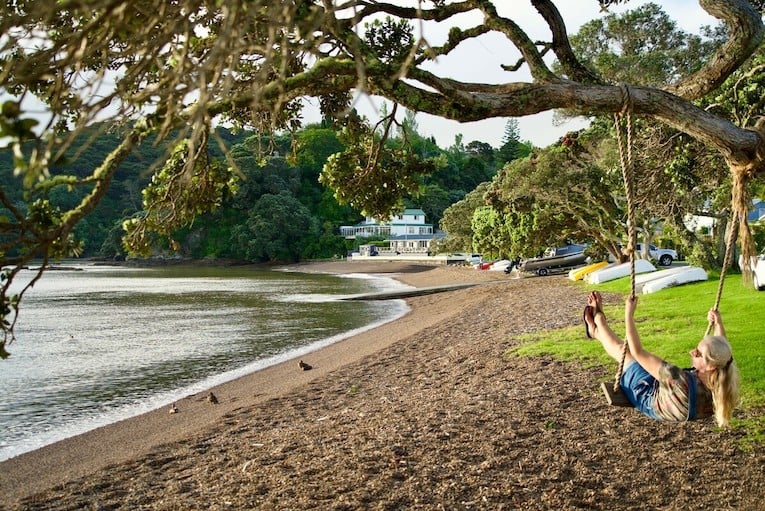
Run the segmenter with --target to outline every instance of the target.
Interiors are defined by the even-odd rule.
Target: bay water
[[[347,301],[340,298],[406,287],[387,277],[357,274],[343,276],[231,267],[222,268],[179,266],[140,268],[67,263],[59,269],[48,271],[24,297],[16,330],[17,340],[7,348],[12,357],[0,362],[0,461],[80,433],[164,406],[182,398],[290,358],[300,356],[399,317],[408,310],[404,300]],[[15,287],[32,278],[34,271],[25,269]]]

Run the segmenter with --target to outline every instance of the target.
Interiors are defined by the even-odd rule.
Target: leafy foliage
[[[387,16],[384,20],[375,20],[365,26],[366,30],[365,37],[366,42],[375,57],[386,63],[392,63],[403,64],[412,51],[414,40],[411,23],[406,20],[396,20]]]
[[[477,207],[473,213],[471,222],[472,238],[472,251],[482,253],[491,258],[503,258],[510,255],[503,252],[503,241],[508,237],[502,217],[496,210],[489,206]]]
[[[335,191],[335,196],[340,204],[347,204],[367,215],[379,218],[386,218],[392,214],[403,210],[403,197],[408,194],[417,195],[423,177],[432,174],[438,163],[433,159],[421,159],[405,147],[393,148],[386,144],[365,124],[354,118],[349,118],[340,135],[340,141],[346,145],[345,150],[329,157],[319,178],[321,183]]]
[[[318,224],[307,208],[298,202],[296,198],[287,193],[265,194],[256,201],[250,209],[245,224],[233,228],[232,239],[235,250],[251,261],[299,261],[307,239],[318,237]]]
[[[207,144],[203,143],[195,147],[187,141],[183,141],[174,148],[171,156],[161,170],[154,174],[151,183],[143,190],[143,201],[144,211],[141,216],[126,221],[124,225],[126,232],[125,243],[128,251],[143,255],[151,254],[152,245],[151,232],[170,238],[173,248],[177,250],[178,245],[172,238],[172,234],[181,227],[189,224],[197,215],[215,210],[221,203],[225,193],[235,191],[238,179],[218,162],[193,156],[194,151],[207,152]]]
[[[579,241],[592,240],[619,258],[618,244],[625,231],[624,200],[619,185],[620,174],[610,171],[614,166],[605,166],[580,148],[575,151],[560,145],[541,150],[528,158],[516,161],[507,166],[497,175],[487,196],[488,201],[494,209],[503,215],[509,236],[503,243],[504,250],[510,254],[527,257],[537,254],[548,246],[560,244],[566,240]]]
[[[470,192],[461,200],[453,204],[445,210],[440,225],[447,234],[446,238],[438,242],[435,248],[436,252],[453,252],[472,251],[473,243],[473,230],[472,219],[475,211],[486,205],[484,197],[490,183],[483,183]]]
[[[686,76],[698,70],[719,44],[713,40],[703,40],[700,36],[686,33],[679,28],[656,3],[649,3],[619,15],[613,14],[585,23],[571,39],[572,46],[586,65],[592,66],[600,76],[608,77],[610,83],[628,83],[638,85],[662,86],[672,82],[679,76]]]
[[[620,111],[623,89],[607,84],[634,77],[636,83],[657,83],[661,75],[678,74],[670,85],[638,89],[636,108],[718,150],[730,169],[745,169],[750,175],[763,174],[763,136],[729,123],[725,117],[693,108],[691,102],[716,89],[750,57],[765,36],[761,15],[744,2],[705,1],[702,5],[729,26],[723,45],[697,69],[690,60],[675,59],[668,70],[651,61],[649,80],[617,64],[594,74],[572,49],[564,22],[552,2],[533,2],[540,23],[548,27],[551,40],[535,42],[509,17],[499,13],[506,3],[430,1],[412,9],[389,1],[337,5],[332,2],[288,2],[277,8],[266,0],[212,2],[127,0],[90,0],[86,2],[11,2],[0,6],[0,58],[3,62],[0,86],[12,98],[2,106],[0,128],[14,150],[11,157],[23,190],[20,202],[4,189],[0,200],[7,216],[0,223],[3,264],[18,268],[34,257],[48,258],[77,248],[71,237],[77,225],[107,200],[125,204],[109,195],[114,184],[132,200],[151,173],[157,173],[146,195],[143,215],[131,221],[136,247],[147,248],[147,226],[169,236],[199,212],[224,207],[236,163],[226,149],[218,162],[209,146],[226,146],[212,127],[223,123],[256,132],[264,144],[254,159],[263,166],[281,144],[280,134],[298,131],[303,97],[318,98],[327,119],[344,119],[355,91],[382,97],[408,109],[465,122],[497,117],[511,118],[564,107],[577,115]],[[395,116],[388,117],[380,130],[350,116],[345,123],[342,152],[330,158],[320,176],[331,187],[339,204],[379,216],[388,215],[420,192],[421,185],[436,185],[456,199],[470,189],[453,174],[467,168],[473,182],[497,168],[478,160],[466,167],[459,152],[440,158],[417,140],[389,141]],[[510,70],[526,67],[530,81],[504,84],[477,83],[433,71],[438,59],[485,35],[501,36],[501,52],[523,56]],[[102,158],[70,172],[51,172],[70,154],[80,152],[82,137],[100,121],[102,131],[120,132],[117,142]],[[142,179],[114,180],[131,154],[145,143],[172,149],[143,164]],[[314,193],[301,177],[288,181],[289,190],[303,205],[326,201],[326,195]],[[414,37],[414,25],[431,25],[447,37],[443,42]],[[106,239],[113,223],[85,222],[79,229]],[[275,192],[285,181],[266,171],[258,192]],[[544,57],[551,50],[561,67],[551,68]],[[30,111],[42,104],[39,124]],[[280,199],[265,204],[278,210],[285,201]],[[643,29],[639,34],[647,40],[653,35]],[[1,291],[6,304],[8,286]],[[666,58],[676,58],[667,48]]]

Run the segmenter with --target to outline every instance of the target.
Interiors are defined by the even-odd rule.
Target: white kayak
[[[676,266],[666,269],[658,270],[654,272],[650,272],[639,275],[636,276],[635,281],[637,287],[643,286],[645,284],[651,281],[681,272],[686,270],[689,266]]]
[[[630,275],[632,265],[628,262],[611,266],[592,272],[585,277],[586,281],[591,284],[598,284],[624,277]],[[647,260],[641,259],[635,261],[635,273],[640,274],[657,271],[654,265]]]
[[[704,281],[708,279],[707,273],[703,268],[694,266],[688,266],[679,271],[651,280],[645,283],[642,288],[642,294],[652,293],[669,287],[673,287],[689,283]]]

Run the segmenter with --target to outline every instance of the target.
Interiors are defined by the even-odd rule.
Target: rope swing
[[[737,238],[740,237],[743,263],[742,271],[745,283],[751,279],[752,270],[750,262],[755,252],[754,243],[747,219],[750,202],[747,186],[754,175],[753,169],[745,167],[732,167],[731,209],[731,220],[727,228],[725,254],[720,276],[716,298],[713,306],[713,310],[718,310],[722,295],[723,287],[727,271],[731,264]],[[707,328],[705,335],[709,335],[714,326],[710,323]]]
[[[635,180],[634,163],[632,155],[633,117],[632,99],[627,86],[622,84],[620,88],[622,95],[622,111],[614,114],[614,122],[619,149],[620,160],[625,194],[627,205],[627,220],[628,242],[626,250],[630,260],[630,281],[631,287],[630,296],[634,299],[636,295],[635,262],[636,258],[637,230],[635,216]],[[620,381],[629,347],[626,340],[623,345],[621,358],[612,389],[614,393],[622,394],[620,388]]]
[[[618,143],[622,175],[627,206],[627,219],[628,243],[626,250],[630,260],[630,296],[633,300],[636,295],[635,261],[637,257],[636,251],[637,241],[637,228],[635,218],[635,174],[632,154],[633,122],[633,103],[628,87],[621,83],[620,88],[622,95],[622,110],[614,115],[614,123]],[[713,309],[718,310],[721,301],[725,278],[733,256],[737,234],[741,233],[743,258],[747,261],[744,267],[745,279],[747,272],[751,273],[748,262],[754,250],[752,237],[748,227],[747,214],[749,202],[746,185],[753,175],[752,169],[734,168],[732,177],[731,220],[727,227],[725,253]],[[604,383],[601,386],[610,405],[632,407],[631,403],[621,391],[620,381],[629,347],[626,340],[623,345],[621,358],[612,387]],[[714,324],[708,323],[705,336],[710,334]]]
[[[636,295],[635,262],[636,258],[637,230],[635,216],[635,180],[634,163],[632,155],[633,119],[633,106],[628,87],[621,83],[620,88],[622,96],[622,110],[614,115],[614,125],[617,138],[624,189],[627,205],[627,221],[628,241],[626,252],[629,256],[630,264],[630,295],[633,300]],[[620,389],[620,381],[629,347],[625,340],[622,347],[622,354],[614,380],[613,385],[602,382],[601,387],[606,397],[608,404],[615,406],[632,407],[631,403]]]
[[[715,301],[713,306],[713,310],[719,310],[719,306],[721,301],[723,288],[727,270],[731,262],[733,252],[738,228],[738,216],[734,214],[728,226],[726,234],[726,243],[724,261],[721,269]],[[709,335],[713,327],[713,323],[709,322],[705,334],[705,336]]]

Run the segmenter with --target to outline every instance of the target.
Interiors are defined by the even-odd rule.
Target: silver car
[[[657,261],[660,266],[670,266],[674,261],[678,259],[678,255],[675,250],[656,247],[655,245],[648,245],[648,253],[651,258]],[[638,243],[636,247],[638,254],[642,254],[642,244]]]

